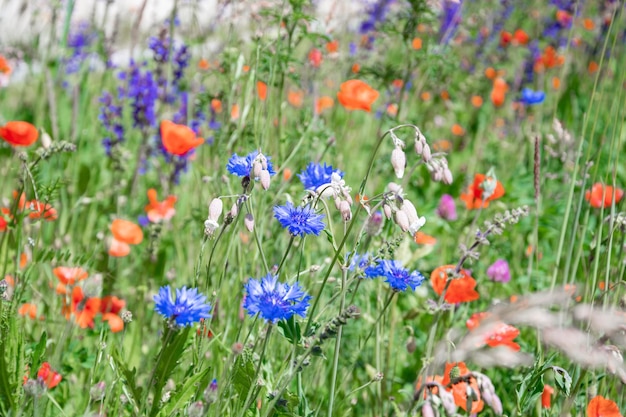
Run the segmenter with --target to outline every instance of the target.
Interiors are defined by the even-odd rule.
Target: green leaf
[[[570,396],[570,392],[572,383],[572,379],[568,372],[564,369],[556,366],[553,366],[554,375],[555,381],[560,391],[565,392],[566,396]]]
[[[136,368],[133,368],[131,372],[128,368],[122,359],[117,349],[113,346],[111,353],[111,355],[115,363],[118,374],[124,385],[127,389],[128,394],[132,395],[131,401],[138,404],[142,396],[143,391],[143,387],[138,387],[136,383]]]
[[[197,373],[193,376],[187,379],[183,385],[161,409],[158,415],[160,417],[168,416],[177,411],[183,410],[186,403],[193,397],[194,393],[203,390],[208,384],[210,379],[209,375],[210,367]]]
[[[81,164],[79,170],[77,186],[77,195],[83,195],[86,191],[88,187],[90,181],[91,171],[89,167],[85,164]]]
[[[301,329],[299,323],[297,323],[294,315],[288,320],[281,320],[278,324],[279,332],[291,343],[299,343],[301,339]]]
[[[47,343],[47,333],[44,331],[41,336],[39,341],[35,347],[32,354],[32,360],[30,368],[31,372],[31,378],[35,378],[38,371],[43,361],[43,358],[45,351]]]
[[[255,373],[255,369],[251,351],[245,348],[241,355],[238,356],[233,366],[230,383],[233,388],[237,393],[241,402],[244,402],[254,382],[253,380]]]

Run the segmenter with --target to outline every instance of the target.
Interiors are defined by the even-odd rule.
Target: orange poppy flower
[[[73,285],[77,282],[86,279],[88,276],[88,272],[83,269],[79,267],[67,267],[61,266],[53,269],[53,273],[59,280],[62,284],[67,285]]]
[[[489,79],[493,79],[495,78],[497,74],[495,69],[493,67],[489,67],[485,69],[485,76]]]
[[[9,75],[12,73],[12,69],[7,60],[4,56],[0,54],[0,73],[5,75]]]
[[[513,39],[513,35],[509,32],[505,31],[502,31],[500,35],[500,46],[504,47],[509,45],[510,44],[512,39]]]
[[[442,139],[435,141],[432,145],[432,149],[436,152],[449,152],[452,148],[452,142],[448,140],[444,139]]]
[[[554,388],[549,385],[544,385],[544,386],[541,398],[542,407],[546,409],[552,408],[551,407],[551,398],[554,392]]]
[[[302,106],[304,97],[304,92],[300,91],[289,91],[287,99],[290,105],[291,105],[296,108],[298,108]]]
[[[122,319],[119,315],[112,313],[103,313],[102,316],[102,321],[107,322],[111,331],[115,333],[122,331],[124,328],[124,323]]]
[[[239,109],[239,105],[237,104],[233,104],[231,108],[231,120],[233,120],[233,121],[238,119],[240,115]]]
[[[388,104],[387,107],[386,111],[389,116],[394,117],[397,115],[398,109],[398,105],[394,103],[390,103],[392,104]]]
[[[360,80],[351,80],[341,83],[340,90],[337,94],[337,97],[340,103],[348,110],[363,110],[367,112],[371,112],[371,106],[377,99],[379,95],[378,91],[372,88],[366,83]]]
[[[558,90],[560,87],[560,82],[561,84],[560,78],[555,76],[555,77],[552,78],[552,85],[553,89]]]
[[[415,233],[414,238],[415,243],[422,245],[435,245],[437,241],[435,237],[428,235],[422,232],[419,231]]]
[[[461,278],[452,279],[445,293],[444,300],[448,303],[453,304],[473,301],[479,299],[479,294],[474,290],[477,284],[474,278],[472,278],[467,270],[462,269],[460,272]],[[455,269],[455,265],[445,265],[437,268],[431,273],[430,282],[436,294],[440,296],[443,292],[449,279],[448,274]]]
[[[326,44],[326,48],[327,52],[331,53],[335,53],[338,52],[339,43],[338,40],[335,40],[331,41]]]
[[[267,85],[266,83],[261,81],[257,81],[256,85],[257,89],[257,93],[261,101],[265,101],[267,97]]]
[[[51,389],[57,386],[62,380],[62,376],[57,372],[53,370],[48,362],[44,362],[38,371],[37,375],[38,379],[42,380],[48,389]]]
[[[501,183],[497,180],[494,190],[488,197],[484,198],[483,193],[485,186],[489,184],[486,182],[494,180],[482,174],[475,174],[474,181],[468,188],[466,192],[461,194],[460,198],[465,202],[467,209],[473,209],[486,208],[489,206],[489,202],[502,197],[506,193]]]
[[[76,323],[82,328],[88,327],[93,328],[94,326],[94,318],[100,312],[101,300],[96,297],[85,297],[82,288],[78,286],[73,288],[72,295],[72,312],[75,316]]]
[[[32,320],[36,319],[37,315],[37,306],[34,304],[29,303],[25,303],[20,306],[18,313],[21,316],[26,316],[28,315]]]
[[[479,108],[482,106],[483,102],[483,100],[481,96],[475,95],[471,97],[471,103],[474,107]]]
[[[431,98],[431,94],[428,92],[423,92],[420,96],[420,98],[424,101],[429,101]]]
[[[506,92],[508,91],[508,86],[506,82],[503,78],[498,77],[494,79],[493,88],[491,94],[491,100],[495,107],[499,107],[504,104]]]
[[[223,109],[221,100],[217,99],[218,98],[213,98],[211,101],[211,109],[216,113],[221,113]]]
[[[115,296],[106,296],[101,299],[100,311],[102,314],[102,320],[107,322],[112,332],[116,333],[124,329],[124,323],[119,314],[125,305],[125,301],[120,299]]]
[[[163,146],[170,154],[177,155],[184,155],[192,149],[204,143],[204,139],[197,137],[194,131],[186,125],[176,124],[168,120],[163,120],[160,125],[160,132]]]
[[[411,45],[414,50],[420,50],[422,47],[422,39],[417,37],[412,40],[412,44]]]
[[[149,202],[150,203],[144,207],[148,218],[152,223],[158,223],[170,220],[174,215],[176,211],[174,207],[178,197],[170,195],[164,201],[160,202],[157,199],[157,191],[152,188],[147,191]]]
[[[7,230],[9,222],[11,218],[10,209],[5,207],[1,207],[3,208],[0,208],[0,232],[3,232]]]
[[[283,181],[289,181],[292,177],[293,174],[291,169],[289,168],[285,168],[283,171]]]
[[[352,66],[351,71],[352,73],[357,74],[360,70],[360,65],[358,63],[354,63]]]
[[[0,137],[13,146],[29,146],[36,142],[39,133],[36,127],[28,122],[20,121],[11,121],[0,127]]]
[[[617,405],[614,401],[607,399],[601,396],[595,396],[589,403],[586,411],[587,417],[623,417]]]
[[[440,94],[441,98],[446,101],[450,99],[450,95],[448,91],[447,90],[443,90]]]
[[[624,191],[618,188],[614,188],[611,186],[605,186],[601,183],[595,183],[592,187],[592,189],[585,192],[585,199],[590,202],[591,206],[595,208],[600,208],[602,207],[607,208],[611,206],[613,201],[613,195],[615,192],[615,204],[617,204],[622,198],[624,194]]]
[[[470,377],[469,382],[463,381],[457,383],[445,389],[452,392],[455,404],[464,410],[471,413],[479,413],[484,407],[477,381],[474,377]],[[444,372],[442,383],[445,387],[451,383],[451,379],[450,374],[453,369],[457,372],[459,376],[465,376],[471,373],[464,362],[459,362],[455,363],[447,363]],[[470,387],[475,397],[475,401],[471,401],[471,410],[467,410],[468,398],[468,391]]]
[[[49,204],[40,202],[36,200],[32,200],[25,205],[31,212],[27,215],[32,219],[37,219],[42,218],[47,221],[52,221],[58,219],[58,214],[56,210]]]
[[[207,70],[210,68],[210,64],[208,60],[203,58],[203,59],[200,60],[198,64],[198,68],[201,70]]]
[[[583,26],[586,30],[590,31],[594,30],[595,26],[595,24],[593,20],[588,18],[584,18],[586,19],[583,19]]]
[[[541,72],[545,69],[553,68],[554,67],[563,65],[565,61],[565,57],[557,54],[555,48],[551,46],[547,46],[544,51],[541,57],[539,57],[535,63],[534,68],[535,72]]]
[[[465,130],[458,124],[454,124],[451,128],[451,133],[456,136],[462,136],[465,132]]]
[[[143,233],[141,229],[138,225],[127,220],[119,219],[115,219],[111,225],[111,229],[112,233],[116,240],[132,245],[135,245],[141,243],[143,239]]]
[[[129,245],[114,238],[111,238],[109,243],[108,254],[113,257],[124,257],[129,254],[131,249]]]
[[[325,110],[333,107],[334,103],[334,101],[331,97],[327,96],[323,96],[316,100],[315,110],[316,114],[319,114]]]
[[[526,45],[530,41],[530,37],[529,36],[524,30],[520,29],[519,29],[515,31],[513,35],[513,42],[519,45]]]
[[[506,346],[515,351],[520,351],[520,345],[513,341],[521,332],[513,326],[501,322],[497,322],[494,326],[493,330],[486,335],[485,342],[489,347]],[[467,320],[466,325],[469,330],[472,330],[479,326],[480,322],[491,315],[487,312],[483,312],[481,313],[475,313]]]
[[[599,66],[596,61],[590,61],[588,67],[588,71],[591,75],[592,74],[598,70]]]

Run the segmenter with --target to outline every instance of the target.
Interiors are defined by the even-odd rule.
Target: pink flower
[[[487,270],[487,276],[493,281],[497,282],[506,283],[510,281],[511,277],[509,265],[507,261],[503,259],[497,259]]]
[[[437,213],[442,219],[452,221],[457,219],[457,214],[456,210],[455,201],[451,195],[445,194],[441,198],[437,209]]]

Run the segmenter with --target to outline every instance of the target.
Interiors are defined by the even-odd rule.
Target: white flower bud
[[[428,400],[423,405],[421,409],[421,413],[422,417],[435,417],[435,413],[431,404]]]
[[[341,210],[341,205],[343,200],[338,197],[337,196],[334,200],[335,206],[337,210]]]
[[[441,171],[438,167],[432,174],[432,177],[435,182],[441,182],[443,178],[443,176]]]
[[[214,198],[211,202],[209,206],[209,212],[208,219],[217,222],[222,213],[223,208],[223,204],[220,198]]]
[[[391,192],[395,194],[402,194],[402,190],[403,191],[401,186],[393,182],[391,182],[387,185],[387,189]]]
[[[431,150],[428,144],[426,143],[424,143],[424,145],[422,153],[422,159],[426,162],[430,161],[432,159]]]
[[[392,151],[391,158],[391,163],[393,167],[395,174],[397,178],[402,178],[404,174],[404,170],[406,165],[406,157],[403,150],[399,147],[397,147]]]
[[[259,179],[260,177],[260,182],[264,190],[265,190],[269,189],[270,183],[270,174],[268,170],[264,169],[260,171]]]
[[[453,177],[451,172],[449,168],[446,167],[443,172],[443,180],[444,184],[450,185],[453,181]]]
[[[342,217],[345,222],[351,220],[352,216],[350,205],[347,201],[343,200],[345,201],[341,201],[340,207],[339,211],[340,210]]]
[[[229,213],[229,215],[233,218],[237,217],[239,208],[238,209],[238,205],[235,203],[234,203]]]
[[[52,143],[51,137],[50,136],[46,131],[42,131],[41,140],[42,147],[45,149],[49,149]]]
[[[409,200],[405,199],[402,204],[401,209],[403,211],[407,214],[408,219],[410,223],[417,221],[419,217],[415,207],[414,206]]]
[[[387,219],[391,219],[392,217],[392,211],[391,207],[387,204],[384,204],[383,207],[383,211]]]
[[[249,232],[252,232],[254,228],[254,218],[252,214],[251,213],[247,213],[244,219],[244,224],[246,228]]]
[[[262,164],[257,160],[254,162],[253,163],[253,174],[254,178],[259,178],[261,175],[263,168]]]
[[[416,138],[414,148],[415,146],[415,151],[417,155],[422,155],[424,144],[419,138]]]
[[[405,232],[409,230],[410,224],[407,214],[403,211],[402,210],[398,210],[395,214],[395,221],[402,231]]]

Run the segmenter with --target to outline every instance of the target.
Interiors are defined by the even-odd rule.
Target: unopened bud
[[[412,336],[407,340],[406,344],[406,348],[407,352],[411,354],[412,353],[416,350],[417,346],[416,339]]]
[[[435,182],[441,182],[443,178],[443,176],[441,170],[438,169],[433,172],[432,177]]]
[[[217,222],[222,213],[223,208],[223,204],[220,198],[214,198],[211,202],[209,206],[209,211],[208,220],[213,220],[211,221]]]
[[[450,185],[453,181],[453,177],[451,172],[449,168],[446,167],[443,172],[443,180],[444,184]]]
[[[426,143],[425,142],[423,147],[422,154],[422,159],[426,162],[430,161],[432,158],[431,150],[428,144]]]
[[[343,201],[343,200],[338,197],[337,196],[334,200],[335,206],[337,210],[341,210],[341,205]]]
[[[253,163],[253,176],[256,178],[260,177],[263,169],[263,167],[262,165],[258,160]]]
[[[234,203],[229,212],[229,216],[230,216],[233,218],[237,217],[239,209],[239,208],[237,204],[238,203]]]
[[[383,210],[386,218],[389,219],[393,218],[392,217],[392,211],[391,207],[387,204],[384,204],[383,206]]]
[[[352,216],[350,205],[346,200],[342,201],[340,206],[340,210],[342,217],[345,222],[351,220]]]
[[[246,228],[249,232],[252,232],[254,228],[254,218],[252,214],[251,213],[247,213],[244,219],[244,224]]]
[[[265,190],[269,189],[270,185],[270,174],[268,170],[265,169],[261,170],[259,177],[260,181],[260,182],[264,190]]]
[[[204,414],[204,403],[201,401],[197,401],[192,403],[187,407],[187,416],[190,417],[202,417]]]
[[[366,224],[365,231],[369,236],[374,236],[378,235],[381,231],[383,226],[384,221],[383,214],[379,211],[378,211],[371,214],[367,220]]]
[[[434,417],[436,416],[430,401],[426,401],[423,405],[421,409],[421,411],[422,417]]]
[[[409,230],[410,224],[407,214],[403,211],[402,210],[398,210],[395,214],[395,221],[402,231],[405,232]]]
[[[96,402],[101,401],[103,400],[106,392],[106,382],[104,381],[100,381],[91,387],[90,391],[89,391],[91,399]]]
[[[45,131],[43,131],[41,137],[41,142],[42,146],[44,149],[48,149],[51,147],[52,143],[52,141],[50,135]]]
[[[415,151],[417,155],[422,155],[424,146],[423,147],[424,143],[422,141],[417,138],[416,137],[415,144]]]
[[[403,150],[399,147],[397,147],[392,151],[391,158],[391,163],[393,167],[395,174],[397,178],[402,178],[404,174],[404,170],[406,165],[406,157]]]

